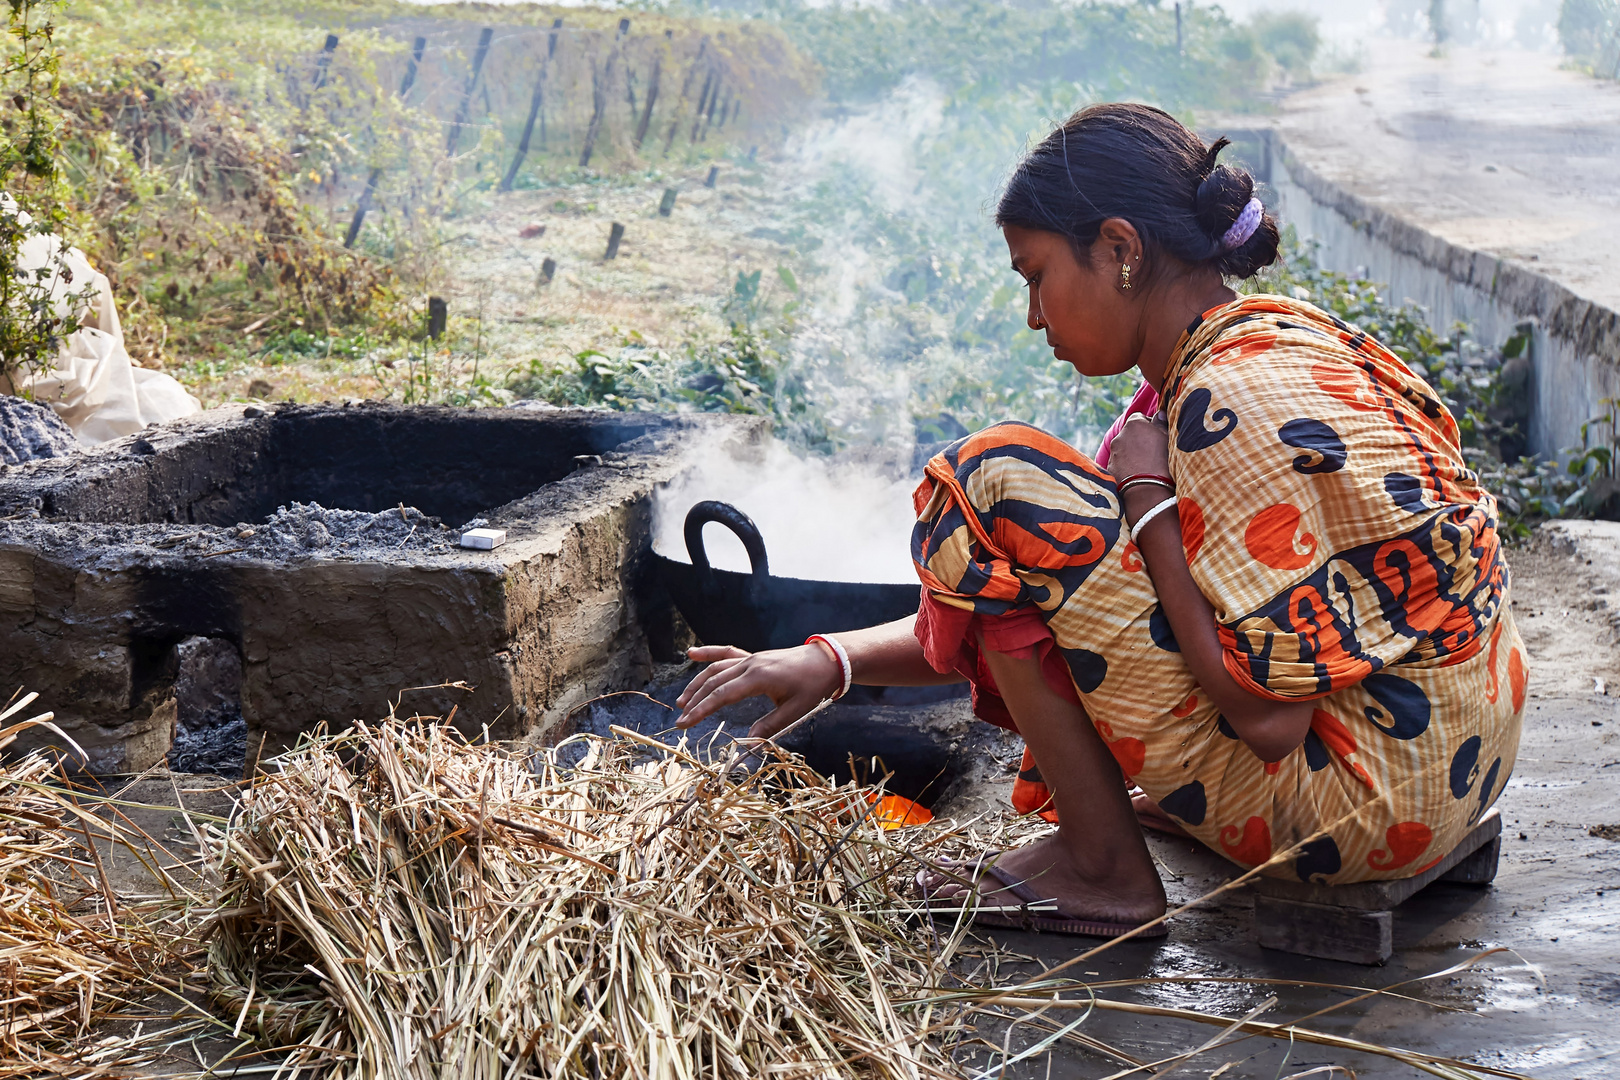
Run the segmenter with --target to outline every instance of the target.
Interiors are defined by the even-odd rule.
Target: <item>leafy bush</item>
[[[1250,24],[1258,42],[1290,77],[1297,80],[1309,77],[1312,64],[1318,53],[1321,43],[1316,20],[1300,12],[1267,12],[1256,15]]]
[[[1569,56],[1591,67],[1599,74],[1615,77],[1620,73],[1620,0],[1562,0],[1557,27],[1561,44]]]
[[[11,392],[22,375],[38,373],[55,362],[61,340],[77,330],[76,310],[88,295],[89,282],[75,282],[60,236],[67,217],[63,208],[65,189],[58,167],[59,125],[51,107],[60,59],[54,43],[56,0],[11,0],[7,23],[7,49],[0,64],[0,77],[17,114],[0,119],[0,392]]]
[[[832,450],[845,442],[832,430],[824,400],[819,400],[804,368],[783,351],[793,341],[795,299],[773,307],[761,289],[762,271],[739,272],[727,309],[730,320],[729,334],[714,342],[688,342],[673,352],[651,345],[637,333],[627,335],[615,351],[583,350],[558,366],[537,358],[512,376],[504,389],[511,395],[563,405],[595,405],[622,411],[670,410],[752,414],[771,417],[778,434],[810,450]],[[784,267],[777,274],[792,296],[798,292],[796,278]]]

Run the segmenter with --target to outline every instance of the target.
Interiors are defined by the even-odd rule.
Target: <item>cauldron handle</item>
[[[684,525],[684,537],[689,556],[694,567],[701,571],[710,570],[710,564],[704,545],[702,534],[703,526],[710,522],[718,522],[730,529],[742,542],[750,560],[752,572],[756,577],[766,577],[769,572],[764,542],[756,525],[747,515],[730,504],[718,501],[703,501],[693,506],[686,517]]]

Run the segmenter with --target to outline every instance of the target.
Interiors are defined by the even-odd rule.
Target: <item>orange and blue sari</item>
[[[1524,649],[1512,619],[1493,499],[1463,462],[1456,423],[1432,389],[1378,342],[1309,303],[1259,294],[1207,312],[1178,343],[1163,390],[1184,548],[1194,580],[1213,606],[1228,672],[1255,696],[1317,703],[1305,742],[1280,762],[1265,764],[1243,744],[1190,675],[1123,518],[1113,476],[1071,446],[1026,424],[1005,423],[967,437],[932,459],[917,493],[913,556],[925,589],[917,632],[933,665],[969,676],[979,716],[1011,727],[977,648],[1040,656],[1048,682],[1082,707],[1125,773],[1196,838],[1247,868],[1316,837],[1267,873],[1332,884],[1412,876],[1446,855],[1497,799],[1514,765],[1528,683]],[[1038,776],[1027,770],[1014,795],[1021,811],[1040,811],[1047,794]]]

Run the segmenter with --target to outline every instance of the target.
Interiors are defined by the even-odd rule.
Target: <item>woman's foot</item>
[[[1190,834],[1149,796],[1137,789],[1132,795],[1131,800],[1137,819],[1143,827],[1167,834],[1185,838],[1192,838]]]
[[[1103,876],[1083,874],[1057,832],[1034,843],[995,856],[995,866],[1005,877],[1022,882],[1056,904],[1056,914],[1066,918],[1136,926],[1164,915],[1167,907],[1162,883],[1150,865],[1145,872],[1121,871]],[[934,907],[967,906],[968,890],[976,887],[980,894],[978,910],[1001,908],[1018,910],[1024,903],[992,875],[979,874],[975,883],[969,885],[958,879],[974,876],[971,863],[958,872],[924,871],[918,882]]]

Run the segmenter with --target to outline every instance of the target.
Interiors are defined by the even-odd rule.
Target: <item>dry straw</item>
[[[965,912],[935,923],[921,917],[909,887],[916,868],[970,848],[1003,847],[1029,833],[1029,824],[1005,820],[886,831],[868,791],[833,785],[771,744],[717,763],[616,728],[617,740],[578,739],[539,753],[469,745],[450,727],[390,721],[307,740],[254,785],[235,824],[212,839],[226,883],[208,947],[213,1002],[225,1030],[282,1063],[278,1073],[361,1079],[485,1078],[1001,1077],[1067,1043],[1126,1065],[1116,1078],[1166,1072],[1255,1036],[1367,1054],[1453,1080],[1515,1073],[1305,1028],[1302,1022],[1397,991],[1341,987],[1355,996],[1290,1023],[1260,1021],[1276,998],[1240,1017],[1100,998],[1097,990],[1182,981],[1160,976],[1095,984],[1060,978],[1061,969],[1115,946],[1103,943],[1036,977],[1001,987],[984,977],[1011,957],[965,945]],[[1223,1029],[1160,1061],[1146,1061],[1079,1029],[1102,1012],[1174,1019]],[[992,1030],[1041,1032],[1021,1050],[987,1041]],[[1451,976],[1471,961],[1424,978]]]
[[[721,762],[623,740],[564,743],[584,760],[566,767],[557,750],[519,752],[466,744],[452,728],[391,721],[305,741],[253,787],[234,826],[214,838],[227,887],[208,950],[214,1003],[235,1032],[292,1049],[287,1064],[335,1077],[419,1080],[567,1076],[661,1078],[851,1077],[917,1078],[958,1074],[941,1037],[965,1006],[928,1004],[932,988],[953,983],[948,968],[964,933],[941,934],[901,896],[916,864],[902,834],[883,830],[868,803],[772,747]]]
[[[171,959],[167,944],[175,938],[137,905],[119,904],[110,889],[94,839],[128,840],[124,830],[89,813],[57,779],[59,767],[52,758],[38,753],[0,768],[0,1078],[115,1075],[149,1057],[126,1040],[106,1037],[96,1026],[131,1009]],[[42,725],[67,740],[46,713],[0,728],[0,750],[12,743],[21,730]],[[25,710],[38,695],[30,694],[0,709],[0,725]]]
[[[920,919],[908,886],[916,866],[1028,837],[1030,825],[1007,819],[886,831],[870,791],[836,787],[771,745],[715,763],[628,732],[533,754],[466,744],[451,727],[391,721],[305,742],[253,785],[234,824],[186,816],[212,850],[223,888],[194,895],[158,868],[155,845],[110,799],[75,793],[51,757],[32,756],[0,768],[0,1077],[260,1075],[345,1078],[700,1077],[987,1077],[1041,1068],[1039,1059],[1063,1043],[1123,1064],[1115,1078],[1163,1073],[1255,1036],[1372,1055],[1451,1080],[1518,1074],[1304,1027],[1310,1020],[1404,989],[1359,990],[1336,1005],[1282,1024],[1260,1019],[1276,998],[1240,1017],[1103,998],[1100,992],[1207,977],[1150,977],[1089,983],[1061,978],[1061,970],[1113,946],[1105,943],[1033,978],[997,986],[993,971],[1015,957],[964,944],[963,926]],[[1219,1033],[1154,1062],[1080,1029],[1103,1012],[1217,1026]],[[145,898],[116,893],[107,862],[116,851],[138,858],[167,891]],[[199,1012],[188,964],[200,937],[207,939],[212,1016]],[[0,749],[26,726],[51,724],[49,713],[0,729]],[[32,696],[0,710],[0,726],[31,704]],[[1413,982],[1455,975],[1489,953]],[[1272,979],[1216,979],[1265,987]]]

